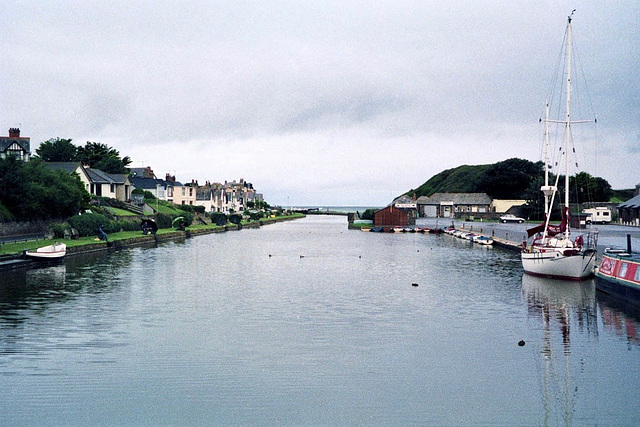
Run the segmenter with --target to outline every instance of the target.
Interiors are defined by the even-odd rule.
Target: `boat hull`
[[[521,255],[522,263],[525,273],[536,276],[562,279],[569,280],[581,280],[591,276],[595,265],[596,251],[587,251],[584,253],[569,255],[564,255],[558,251],[540,252],[533,252],[523,252]]]
[[[602,292],[620,297],[625,300],[636,303],[640,303],[640,258],[636,257],[632,258],[623,256],[608,255],[606,252],[602,257],[602,261],[600,266],[596,271],[596,288]]]
[[[57,243],[55,244],[39,248],[35,250],[29,250],[24,252],[25,257],[38,261],[38,260],[45,261],[50,261],[54,260],[61,259],[66,255],[66,245],[62,243]]]

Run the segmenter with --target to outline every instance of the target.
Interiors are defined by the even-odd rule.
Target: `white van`
[[[586,220],[587,224],[596,223],[607,224],[611,223],[611,219],[612,217],[610,208],[605,207],[597,207],[595,208],[585,209],[581,212],[590,216]]]

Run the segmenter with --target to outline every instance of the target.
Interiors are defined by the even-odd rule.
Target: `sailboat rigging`
[[[521,257],[524,272],[533,275],[565,279],[579,280],[592,275],[596,257],[597,232],[591,231],[585,236],[581,235],[572,240],[570,229],[569,182],[569,145],[571,138],[571,125],[577,123],[584,123],[589,121],[571,119],[571,72],[572,30],[571,23],[574,10],[568,18],[566,33],[566,80],[565,113],[563,120],[550,120],[548,102],[546,107],[545,128],[545,182],[541,188],[545,201],[545,218],[544,223],[528,230],[528,238],[534,237],[530,246],[527,241],[523,242]],[[552,207],[558,192],[559,179],[561,175],[557,173],[554,185],[549,185],[549,160],[548,156],[549,136],[549,123],[559,123],[564,125],[563,163],[564,169],[564,202],[562,208],[562,220],[560,225],[550,225]]]

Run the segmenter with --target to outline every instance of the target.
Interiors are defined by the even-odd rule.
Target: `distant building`
[[[416,213],[416,209],[407,209],[395,207],[393,204],[391,205],[379,210],[374,213],[374,226],[379,227],[391,227],[396,226],[405,227],[411,225],[415,225]]]
[[[226,214],[243,212],[248,209],[248,204],[263,200],[262,194],[256,192],[252,184],[241,178],[239,182],[233,181],[225,181],[224,184],[206,182],[204,186],[198,186],[196,190],[196,205],[204,206],[207,212],[221,212]]]
[[[492,200],[486,193],[434,193],[431,197],[422,196],[417,199],[418,212],[420,217],[439,217],[454,218],[459,216],[470,215],[474,213],[490,213]]]
[[[11,156],[26,162],[30,160],[30,137],[20,137],[20,128],[9,128],[9,136],[4,136],[0,137],[0,158],[5,158]]]
[[[491,211],[498,213],[507,213],[511,209],[515,207],[519,207],[524,206],[527,202],[526,200],[516,199],[509,199],[511,200],[503,199],[493,199],[491,205]]]
[[[619,205],[618,206],[619,223],[626,225],[640,226],[640,183],[636,187],[635,195],[634,197]]]

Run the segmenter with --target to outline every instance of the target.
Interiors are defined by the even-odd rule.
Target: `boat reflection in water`
[[[583,281],[570,281],[550,279],[523,274],[522,281],[522,292],[530,316],[541,320],[542,334],[540,353],[542,358],[535,357],[537,371],[542,377],[539,381],[541,385],[541,402],[544,409],[544,425],[555,424],[560,417],[566,426],[571,424],[574,411],[574,388],[577,389],[578,378],[571,374],[571,327],[577,327],[579,332],[597,336],[598,332],[594,279]]]
[[[606,330],[614,332],[618,336],[625,337],[629,346],[636,345],[640,345],[640,338],[639,334],[640,326],[640,308],[636,305],[632,303],[627,303],[615,296],[609,295],[601,292],[597,292],[596,296],[603,325]]]
[[[527,303],[528,310],[530,315],[539,317],[542,321],[545,333],[551,334],[553,328],[557,327],[561,334],[564,352],[570,353],[570,334],[571,324],[575,321],[579,329],[588,333],[597,335],[597,316],[594,280],[590,279],[576,282],[572,281],[551,279],[523,274],[522,281],[522,287],[523,297]],[[549,335],[548,346],[544,351],[546,354],[551,352]]]
[[[539,357],[535,357],[537,371],[540,376],[541,399],[545,414],[544,425],[554,425],[561,419],[566,426],[580,420],[572,420],[576,407],[589,400],[590,396],[580,399],[582,390],[588,389],[587,383],[591,383],[601,367],[598,355],[603,352],[592,353],[589,348],[584,346],[584,340],[574,334],[586,335],[587,341],[607,341],[611,335],[625,339],[629,347],[640,345],[638,333],[640,329],[640,311],[632,305],[624,304],[618,299],[596,291],[594,279],[579,281],[567,281],[544,278],[523,274],[522,279],[522,293],[530,318],[535,320],[536,326],[532,332],[540,332],[538,341],[540,346],[536,353]],[[571,344],[572,334],[578,347],[572,354]],[[527,346],[537,344],[530,341]]]

